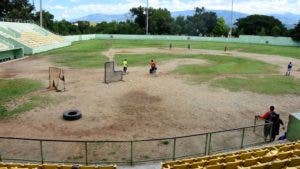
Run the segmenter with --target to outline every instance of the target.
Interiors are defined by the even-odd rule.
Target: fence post
[[[130,162],[132,167],[133,165],[133,141],[130,141],[131,147],[131,156],[130,154],[131,161]]]
[[[176,158],[176,138],[174,138],[173,143],[174,141],[173,150],[173,160],[177,159]]]
[[[43,150],[43,147],[42,140],[40,140],[40,151],[41,159],[41,163],[44,164]]]
[[[209,156],[210,152],[211,141],[211,137],[212,133],[209,133],[209,137],[208,148],[208,152],[207,152]]]
[[[255,116],[254,123],[253,133],[254,131],[255,133],[256,127],[256,123],[258,116]]]
[[[245,132],[245,128],[243,128],[242,133],[241,147],[242,150],[243,147],[244,138]]]
[[[87,142],[85,140],[85,165],[88,165],[88,155]]]
[[[208,144],[208,133],[206,133],[206,137],[205,146],[205,150],[204,155],[208,155],[208,150],[207,152]]]

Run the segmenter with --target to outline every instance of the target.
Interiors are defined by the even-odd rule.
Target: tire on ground
[[[63,115],[63,119],[71,121],[73,120],[77,120],[81,118],[82,116],[81,112],[78,110],[76,110],[72,109],[74,110],[69,110],[64,112]]]

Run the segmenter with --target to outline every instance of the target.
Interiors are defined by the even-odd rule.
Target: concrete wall
[[[199,41],[220,42],[244,43],[261,44],[277,45],[286,46],[299,46],[300,48],[300,42],[296,42],[294,41],[289,37],[282,37],[260,36],[256,36],[242,35],[238,38],[215,37],[210,37],[188,36],[183,36],[161,35],[126,35],[112,34],[114,35],[106,34],[93,34],[89,35],[83,35],[65,36],[65,39],[71,42],[84,40],[97,39],[118,39],[139,40],[184,40]]]
[[[300,140],[300,112],[296,113],[293,113],[289,115],[289,120],[287,132],[287,138],[289,141],[293,141]]]

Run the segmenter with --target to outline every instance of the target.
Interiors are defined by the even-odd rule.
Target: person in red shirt
[[[257,117],[264,119],[265,119],[264,131],[264,135],[266,139],[270,134],[270,137],[271,141],[274,141],[277,134],[278,136],[279,132],[280,124],[283,125],[284,125],[282,120],[279,118],[279,114],[278,114],[274,111],[275,107],[274,106],[270,106],[270,111],[266,112],[262,115],[260,115]],[[272,124],[268,124],[271,123],[272,121]],[[284,130],[284,127],[283,128]]]

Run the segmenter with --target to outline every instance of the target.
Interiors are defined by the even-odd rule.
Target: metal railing
[[[239,149],[251,146],[265,143],[270,141],[269,135],[267,139],[265,136],[265,130],[267,126],[272,126],[272,123],[256,124],[261,121],[255,117],[255,125],[251,126],[227,130],[177,137],[155,139],[124,141],[92,141],[70,140],[29,139],[25,138],[0,137],[0,149],[2,161],[25,162],[50,163],[81,164],[87,165],[94,164],[106,164],[110,163],[123,164],[128,164],[132,165],[137,163],[155,161],[174,160],[189,157],[202,156],[230,150]]]
[[[4,22],[11,22],[26,23],[36,23],[32,20],[26,20],[18,19],[4,18],[0,18],[0,23],[1,21]]]

